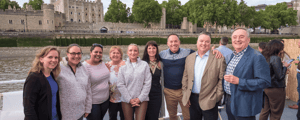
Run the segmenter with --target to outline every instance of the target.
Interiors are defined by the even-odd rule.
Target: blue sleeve
[[[195,51],[191,49],[190,50],[190,54],[194,53]]]
[[[271,86],[271,83],[270,70],[269,66],[265,59],[262,55],[258,55],[256,59],[255,57],[253,60],[253,73],[254,75],[252,79],[239,78],[239,80],[238,89],[244,91],[255,91],[264,89]]]

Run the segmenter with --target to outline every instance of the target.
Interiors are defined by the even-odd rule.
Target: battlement
[[[64,19],[66,19],[66,15],[63,13],[56,11],[55,11],[54,15],[55,19],[56,17]]]
[[[55,10],[54,9],[54,5],[52,4],[43,4],[41,7],[42,10],[47,9]]]
[[[11,9],[6,9],[5,11],[1,10],[0,9],[0,14],[3,15],[20,15],[35,16],[43,16],[43,11],[39,10],[30,11],[22,9],[15,9],[17,10]]]

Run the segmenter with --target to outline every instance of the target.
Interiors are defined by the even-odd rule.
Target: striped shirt
[[[247,49],[247,46],[245,49],[238,53],[235,51],[233,52],[234,56],[233,57],[230,61],[226,69],[226,71],[225,75],[233,75],[233,73],[236,67],[240,60],[243,56]],[[227,94],[231,95],[230,87],[231,83],[230,83],[225,80],[224,83],[224,90]]]

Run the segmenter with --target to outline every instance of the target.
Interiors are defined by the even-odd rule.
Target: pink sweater
[[[108,100],[109,96],[109,85],[110,73],[104,62],[99,63],[101,64],[95,65],[91,65],[86,62],[83,62],[83,65],[86,69],[87,70],[90,77],[91,86],[92,96],[92,104],[100,104]]]

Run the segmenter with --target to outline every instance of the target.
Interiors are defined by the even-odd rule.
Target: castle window
[[[93,22],[94,24],[94,21]]]
[[[47,20],[47,24],[49,24],[49,20]]]
[[[52,19],[52,23],[53,25],[53,21]]]
[[[71,7],[74,8],[74,6]]]
[[[24,20],[21,20],[21,24],[24,25]]]
[[[94,16],[94,14],[91,15]]]
[[[99,16],[100,18],[100,13]]]
[[[86,9],[87,11],[87,8]]]
[[[71,8],[71,6],[68,7]]]
[[[9,20],[9,24],[12,24],[12,20]]]
[[[80,18],[78,21],[80,22]]]
[[[94,9],[91,10],[94,11]]]
[[[42,25],[42,20],[39,20],[39,25]]]
[[[77,14],[80,15],[80,12]]]
[[[88,22],[87,20],[86,22]]]
[[[72,12],[71,13],[72,15]]]
[[[100,10],[99,11],[100,13]]]
[[[72,22],[73,22],[73,19],[69,20]]]
[[[86,15],[87,17],[87,12]]]
[[[77,7],[76,7],[77,9],[79,8]]]

